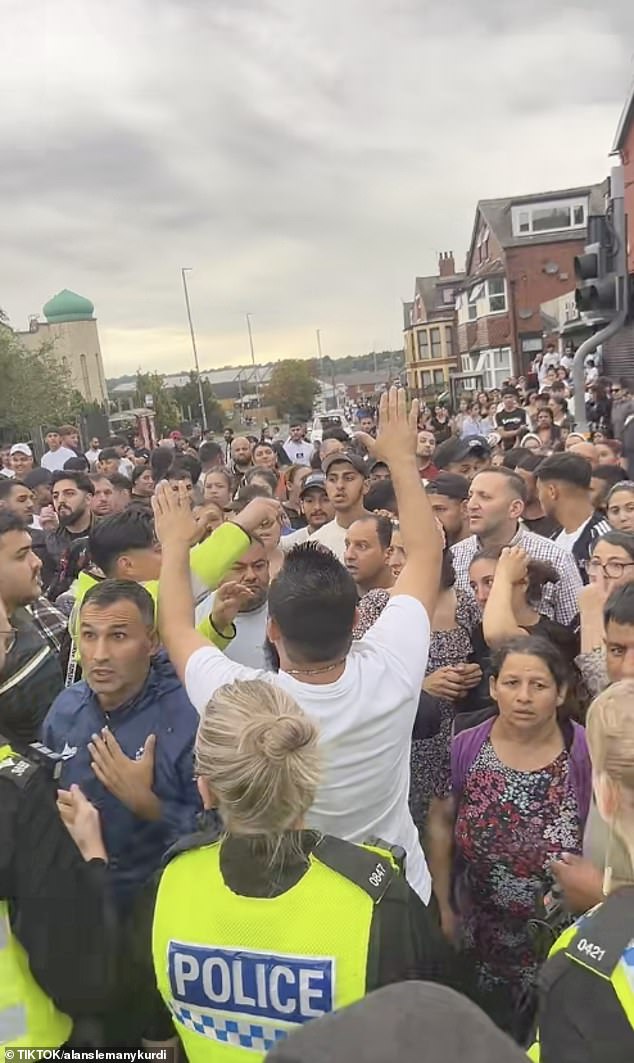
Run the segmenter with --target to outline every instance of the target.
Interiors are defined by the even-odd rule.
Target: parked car
[[[352,427],[343,409],[333,409],[315,416],[310,436],[312,443],[322,443],[324,430],[335,427],[341,428],[352,438],[353,432]]]

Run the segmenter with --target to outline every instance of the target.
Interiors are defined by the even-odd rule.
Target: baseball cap
[[[434,465],[440,469],[452,463],[461,461],[473,454],[484,456],[489,456],[491,451],[487,440],[482,436],[475,435],[464,439],[450,439],[439,445],[434,453],[433,460]]]
[[[11,447],[10,452],[10,456],[18,453],[28,457],[34,457],[31,448],[25,443],[16,443]]]
[[[440,472],[435,479],[428,482],[426,486],[426,490],[428,494],[435,494],[459,501],[463,501],[467,499],[469,494],[469,483],[467,479],[461,475],[444,472]]]
[[[304,481],[299,496],[301,498],[308,491],[313,488],[317,488],[325,490],[326,478],[324,474],[319,472],[315,472],[307,476]]]
[[[365,477],[369,474],[366,463],[362,457],[348,451],[342,451],[333,453],[324,459],[322,466],[324,474],[327,474],[330,468],[336,463],[346,463],[353,467],[354,469]]]

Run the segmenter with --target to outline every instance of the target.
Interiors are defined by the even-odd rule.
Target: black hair
[[[190,469],[181,464],[173,464],[166,472],[164,478],[168,481],[181,481],[188,480],[194,483],[194,480]]]
[[[261,439],[256,441],[254,445],[254,451],[259,447],[264,447],[274,452],[275,454],[275,448],[272,442],[265,439]]]
[[[21,480],[15,478],[11,479],[0,476],[0,501],[4,501],[10,497],[11,491],[15,487],[28,487],[28,485]]]
[[[543,454],[534,453],[522,448],[523,452],[523,456],[518,461],[515,468],[533,472],[543,463],[544,459]]]
[[[552,411],[548,405],[541,410],[539,412],[537,416],[539,418],[544,413],[548,415],[550,419],[551,425],[554,425],[554,416]]]
[[[142,466],[136,466],[131,473],[130,482],[132,486],[136,484],[141,475],[147,472],[153,473],[150,467],[146,465]],[[114,482],[114,477],[108,477],[113,484]]]
[[[61,429],[58,427],[48,427],[45,432],[44,435],[45,437],[50,434],[54,434],[61,435]]]
[[[618,483],[622,483],[623,472],[622,468],[612,465],[600,465],[592,470],[592,478],[602,479],[606,483],[606,488],[610,489]]]
[[[89,533],[89,548],[91,560],[108,576],[118,558],[128,551],[152,548],[156,541],[152,516],[144,509],[131,507],[118,514],[107,517],[95,524]]]
[[[78,489],[90,495],[94,495],[94,486],[88,475],[82,472],[74,471],[57,470],[53,474],[51,482],[53,489],[57,483],[66,480],[73,482]]]
[[[616,588],[610,595],[604,607],[603,617],[606,630],[609,623],[613,622],[622,626],[634,626],[634,583],[631,582]]]
[[[153,450],[150,456],[150,466],[153,472],[154,478],[157,483],[165,478],[166,473],[172,464],[174,457],[172,447],[160,446]]]
[[[392,522],[389,518],[382,514],[374,513],[367,513],[358,518],[359,522],[372,522],[376,528],[377,536],[380,545],[383,550],[387,550],[391,544],[393,527]]]
[[[44,468],[36,467],[25,474],[23,481],[25,485],[32,489],[42,485],[50,486],[52,481],[52,472]]]
[[[99,582],[88,589],[81,603],[80,612],[88,605],[100,608],[106,608],[123,600],[132,602],[137,607],[145,626],[153,628],[155,625],[155,611],[154,602],[151,595],[143,585],[135,581],[122,579],[107,579]]]
[[[110,449],[117,447],[126,447],[129,445],[127,440],[124,436],[113,435],[108,439],[107,443],[107,447]]]
[[[66,460],[63,466],[63,470],[73,471],[88,472],[90,467],[88,460],[84,455],[77,455]]]
[[[248,503],[257,498],[270,498],[271,496],[266,488],[257,485],[249,484],[241,487],[239,490],[235,500],[230,505],[231,511],[237,513],[242,511]]]
[[[198,452],[198,456],[200,461],[203,465],[223,458],[223,450],[221,446],[214,441],[206,441],[201,444]]]
[[[591,463],[579,455],[564,453],[560,455],[554,455],[544,460],[539,467],[536,474],[538,479],[544,482],[562,482],[579,489],[589,490],[592,473]]]
[[[594,540],[591,547],[591,554],[595,551],[597,546],[601,543],[606,543],[609,545],[621,548],[628,553],[631,559],[634,560],[634,535],[628,533],[615,530],[611,530]]]
[[[565,659],[557,646],[541,636],[528,634],[508,641],[492,654],[491,661],[491,675],[497,679],[508,656],[512,654],[538,657],[546,666],[555,682],[557,689],[560,690],[570,682],[570,669]]]
[[[507,386],[503,388],[501,394],[502,398],[507,396],[511,396],[518,400],[518,393],[515,387],[511,386]]]
[[[0,537],[12,531],[25,531],[24,520],[12,511],[3,509],[0,513]]]
[[[265,481],[269,486],[274,495],[278,485],[278,475],[272,470],[257,466],[254,466],[245,473],[245,485],[250,486],[254,477],[258,477]]]
[[[324,429],[322,437],[322,442],[329,440],[336,440],[346,445],[350,445],[350,438],[346,431],[340,426],[335,425]]]
[[[106,447],[100,451],[98,457],[98,461],[101,462],[112,460],[120,461],[119,456],[116,451],[113,447]]]
[[[452,551],[451,547],[447,545],[443,550],[441,562],[440,577],[440,586],[442,590],[449,589],[454,586],[456,577],[454,568]]]
[[[514,497],[519,498],[522,502],[526,503],[527,499],[527,488],[524,481],[515,471],[502,466],[498,466],[482,470],[482,475],[490,475],[499,476],[505,478],[510,490],[514,493]]]
[[[173,469],[185,470],[190,473],[193,485],[197,484],[202,474],[202,466],[200,460],[192,455],[188,454],[179,454],[176,458],[173,465]],[[171,479],[168,475],[166,478]]]
[[[123,490],[131,492],[132,486],[132,482],[130,478],[119,473],[114,473],[107,477],[109,481],[116,490]]]
[[[394,488],[391,480],[382,480],[372,485],[369,489],[364,499],[364,508],[369,511],[384,510],[397,514],[397,503]]]
[[[287,554],[278,576],[272,581],[269,591],[269,614],[278,626],[290,659],[299,663],[320,663],[345,657],[350,647],[357,601],[357,590],[353,578],[331,551],[314,542],[309,542],[295,547]]]
[[[502,467],[514,471],[518,465],[525,452],[525,448],[521,447],[513,447],[504,453]]]

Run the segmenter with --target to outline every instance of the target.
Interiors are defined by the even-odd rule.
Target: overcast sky
[[[530,5],[500,0],[185,0],[3,0],[0,78],[0,305],[20,329],[51,295],[67,286],[95,302],[107,376],[143,369],[181,370],[192,362],[179,269],[190,265],[190,292],[202,366],[209,369],[249,357],[244,312],[252,312],[257,360],[315,354],[315,328],[322,329],[324,353],[335,356],[401,346],[401,299],[412,298],[414,275],[434,272],[438,251],[453,250],[463,264],[477,199],[590,183],[608,174],[607,157],[634,69],[634,5],[631,0],[532,1]]]

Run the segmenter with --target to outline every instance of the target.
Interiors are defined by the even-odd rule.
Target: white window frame
[[[589,204],[587,195],[568,199],[557,199],[512,206],[512,228],[514,237],[541,236],[556,232],[568,232],[586,228],[588,215]],[[559,210],[568,209],[570,222],[569,226],[562,226],[545,229],[535,229],[533,223],[533,212],[550,209]],[[583,212],[583,222],[575,223],[575,211],[581,208]]]
[[[507,303],[507,296],[506,281],[504,277],[489,278],[486,283],[486,291],[488,312],[485,316],[492,316],[498,314],[506,313],[508,308]],[[503,297],[504,303],[502,308],[493,309],[491,303],[492,299],[499,299]],[[495,281],[501,281],[503,290],[500,292],[492,292],[490,286]]]

